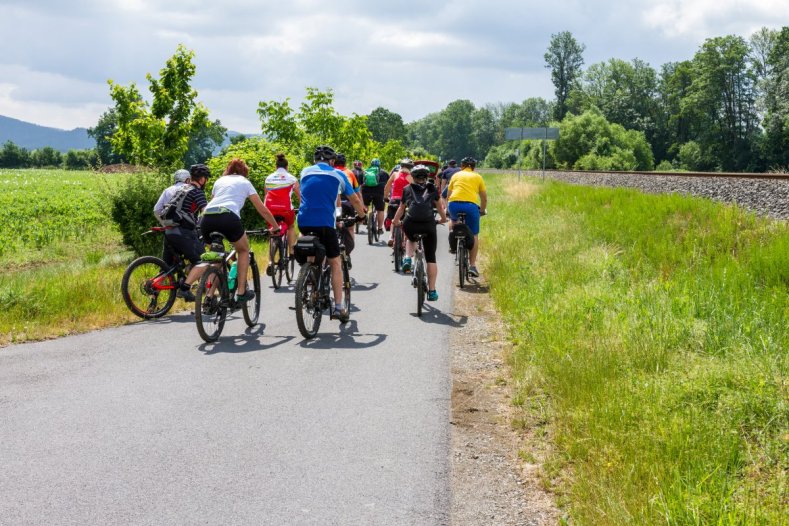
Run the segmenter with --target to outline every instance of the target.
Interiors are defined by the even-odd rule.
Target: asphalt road
[[[446,524],[449,520],[449,422],[451,383],[447,332],[464,321],[451,315],[454,268],[446,249],[446,227],[439,226],[439,298],[420,319],[415,316],[416,295],[408,277],[394,274],[387,246],[369,247],[361,235],[353,256],[353,312],[345,328],[325,316],[317,339],[305,342],[296,327],[292,286],[277,293],[265,281],[260,325],[249,330],[236,312],[217,344],[203,344],[190,313],[56,340],[0,348],[0,524]]]

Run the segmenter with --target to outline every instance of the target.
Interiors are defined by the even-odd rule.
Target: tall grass
[[[702,200],[672,195],[645,195],[633,190],[579,187],[549,181],[528,193],[512,178],[499,178],[490,184],[492,214],[484,221],[483,248],[494,299],[506,318],[516,349],[511,360],[518,390],[516,402],[549,423],[550,436],[557,448],[548,468],[572,520],[580,524],[784,524],[789,503],[789,384],[787,380],[789,336],[789,229],[786,224],[758,218],[739,209]]]

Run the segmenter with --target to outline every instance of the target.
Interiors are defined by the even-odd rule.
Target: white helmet
[[[180,169],[175,172],[174,177],[174,183],[182,182],[186,182],[190,177],[190,172],[184,169]]]

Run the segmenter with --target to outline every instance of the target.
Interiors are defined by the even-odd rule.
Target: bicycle
[[[392,225],[393,253],[394,266],[395,272],[400,272],[402,268],[403,262],[405,255],[405,236],[403,235],[402,226],[398,226]]]
[[[131,262],[123,274],[121,285],[121,292],[125,303],[132,313],[143,319],[154,319],[164,316],[172,307],[176,300],[176,293],[179,287],[184,281],[188,272],[188,266],[181,254],[171,245],[171,252],[176,256],[173,264],[169,265],[159,257],[153,256],[142,256]],[[153,227],[141,235],[162,234],[171,227]],[[165,235],[165,243],[169,243]]]
[[[240,308],[247,326],[252,327],[257,323],[260,311],[261,294],[260,272],[253,254],[250,250],[248,273],[246,277],[248,290],[250,286],[256,295],[251,301],[236,302],[233,298],[237,285],[238,275],[234,284],[229,283],[231,264],[236,258],[236,249],[226,252],[223,234],[213,231],[209,236],[211,243],[211,250],[203,255],[203,261],[212,263],[201,277],[195,296],[195,319],[198,332],[203,340],[210,344],[218,339],[224,326],[228,312],[232,312]],[[252,230],[246,232],[248,236],[269,234],[268,230]]]
[[[413,241],[417,243],[414,258],[414,276],[412,280],[412,286],[417,289],[417,316],[421,317],[425,299],[425,295],[428,291],[428,280],[427,278],[423,239],[425,234],[420,233],[414,235]]]
[[[465,284],[469,279],[469,250],[466,246],[466,242],[469,231],[465,223],[466,213],[462,212],[458,214],[458,219],[453,227],[453,231],[457,244],[455,261],[458,267],[459,287],[463,288]],[[458,225],[464,225],[459,230]],[[460,230],[463,232],[458,232]]]
[[[270,234],[269,241],[269,265],[267,268],[267,274],[271,276],[273,285],[275,289],[279,289],[281,285],[283,274],[286,276],[287,283],[291,283],[293,279],[295,271],[295,259],[289,255],[288,243],[287,239],[288,233],[288,225],[280,218],[275,216],[278,222],[278,232]]]
[[[312,339],[317,335],[324,310],[330,309],[330,319],[339,319],[342,324],[347,323],[348,317],[336,317],[332,311],[333,303],[333,296],[331,286],[331,267],[325,255],[325,248],[315,236],[302,236],[297,243],[296,251],[301,267],[295,288],[295,305],[297,324],[299,331],[305,339]],[[340,248],[343,288],[343,308],[346,313],[350,313],[351,299],[351,284],[349,272],[349,262],[340,227],[337,231]],[[356,219],[343,218],[337,222],[341,228],[348,228],[356,223]],[[312,257],[312,261],[307,260]]]
[[[377,213],[372,203],[368,211],[367,224],[367,228],[368,244],[371,245],[379,241],[379,237],[377,219]]]

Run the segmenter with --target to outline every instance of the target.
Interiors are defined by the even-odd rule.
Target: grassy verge
[[[579,187],[551,182],[536,186],[502,177],[490,181],[492,215],[483,220],[483,250],[494,299],[505,317],[516,346],[512,361],[517,388],[516,401],[544,425],[557,453],[547,466],[572,521],[581,524],[784,524],[789,503],[789,382],[787,378],[789,338],[789,229],[786,224],[760,219],[741,210],[698,199],[640,194],[632,190]]]

